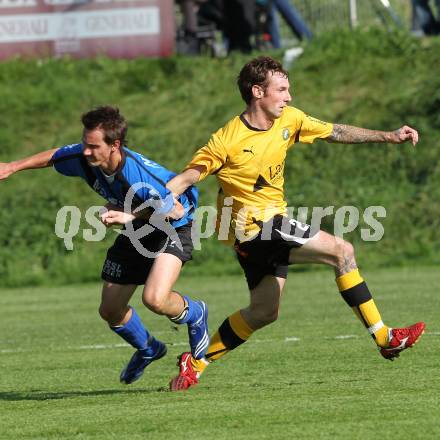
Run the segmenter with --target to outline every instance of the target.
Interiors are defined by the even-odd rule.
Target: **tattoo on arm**
[[[348,125],[340,124],[334,124],[332,134],[324,140],[328,142],[333,143],[345,143],[352,144],[373,142],[377,142],[381,143],[389,141],[389,133],[387,132],[367,129]]]

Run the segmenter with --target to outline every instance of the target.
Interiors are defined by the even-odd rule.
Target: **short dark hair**
[[[113,144],[116,140],[120,140],[122,146],[125,144],[128,127],[127,121],[125,119],[120,113],[118,108],[107,105],[96,108],[82,115],[81,120],[85,129],[92,130],[99,128],[103,130],[104,134],[104,141],[109,145]]]
[[[252,91],[252,87],[257,84],[265,89],[268,84],[268,73],[279,73],[288,78],[288,72],[284,70],[281,63],[271,57],[261,56],[251,60],[251,61],[244,65],[239,74],[237,79],[237,83],[242,97],[246,104],[250,104],[253,96]]]

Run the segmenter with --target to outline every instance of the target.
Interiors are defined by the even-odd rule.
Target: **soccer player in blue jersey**
[[[108,210],[102,214],[101,219],[105,225],[124,224],[123,230],[109,250],[102,269],[103,289],[99,313],[113,331],[137,350],[119,376],[122,383],[129,384],[139,379],[148,365],[166,354],[166,345],[154,337],[144,326],[139,316],[129,302],[138,285],[144,285],[142,297],[144,305],[156,314],[165,315],[175,324],[187,324],[190,348],[194,358],[203,358],[209,343],[207,324],[208,311],[205,303],[182,295],[172,289],[184,263],[191,259],[192,248],[191,231],[192,218],[197,202],[197,190],[192,186],[176,200],[165,185],[176,174],[124,146],[128,124],[117,108],[103,105],[82,115],[83,131],[82,143],[52,149],[11,163],[0,163],[0,181],[19,171],[52,166],[62,175],[82,178],[95,191],[108,201]],[[136,241],[127,231],[134,233],[147,226],[149,233]],[[127,210],[127,199],[132,201]]]

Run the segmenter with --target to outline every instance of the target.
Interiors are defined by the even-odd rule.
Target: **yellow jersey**
[[[268,130],[262,130],[251,127],[242,115],[237,116],[211,136],[209,142],[196,153],[185,169],[197,166],[203,168],[199,181],[211,174],[215,174],[220,187],[217,202],[217,231],[220,240],[224,240],[229,244],[233,244],[235,240],[244,241],[258,233],[260,229],[256,221],[266,221],[277,214],[285,214],[287,204],[284,198],[284,165],[287,152],[296,142],[311,143],[318,138],[326,138],[332,133],[333,124],[316,119],[293,107],[285,107],[281,115]]]

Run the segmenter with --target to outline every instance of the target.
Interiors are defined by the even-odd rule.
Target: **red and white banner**
[[[105,55],[117,58],[130,58],[138,56],[169,56],[174,50],[174,9],[172,0],[0,0],[0,59],[18,55],[32,56],[69,55],[75,57],[87,57],[99,55]]]

